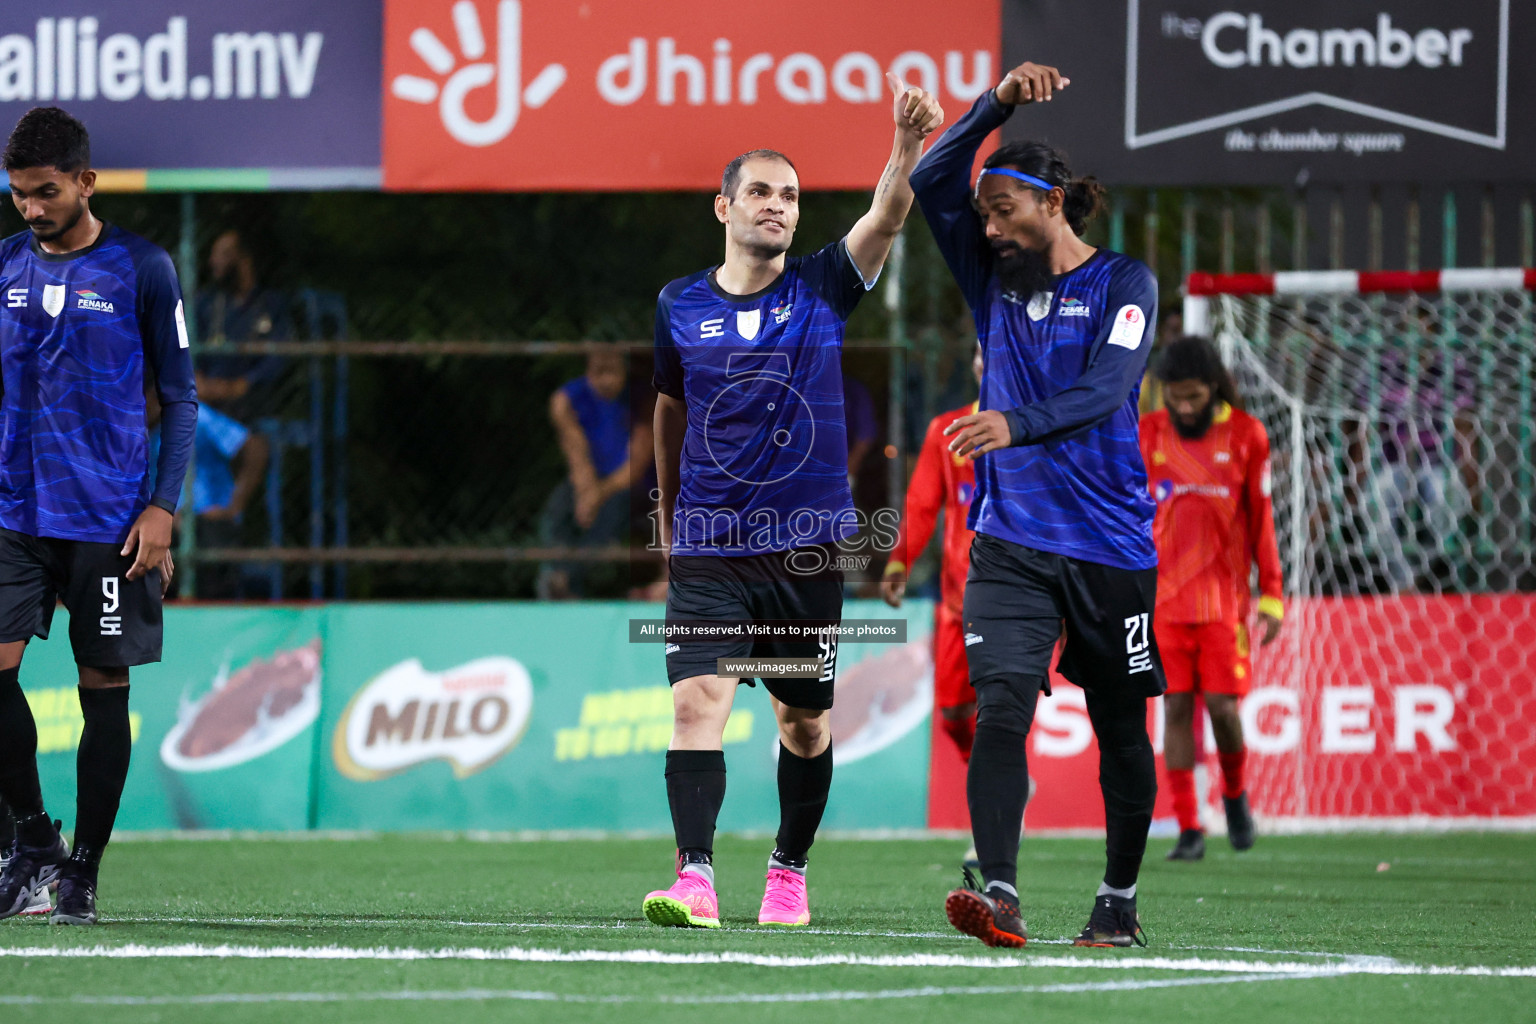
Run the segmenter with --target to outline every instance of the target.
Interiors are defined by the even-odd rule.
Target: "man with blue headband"
[[[1024,946],[1017,877],[1019,836],[1028,783],[1025,743],[1058,639],[1066,635],[1058,670],[1082,689],[1098,744],[1107,829],[1107,867],[1078,946],[1144,945],[1136,912],[1136,885],[1156,793],[1155,761],[1146,726],[1147,702],[1166,688],[1152,628],[1157,557],[1152,535],[1154,508],[1138,443],[1137,398],[1157,315],[1156,281],[1144,263],[1083,242],[1080,233],[1102,202],[1103,190],[1093,178],[1074,179],[1061,153],[1039,142],[1013,142],[992,153],[974,183],[970,174],[977,148],[1022,105],[1052,101],[1069,83],[1053,68],[1025,62],[982,96],[922,159],[910,178],[916,197],[973,314],[986,365],[978,409],[948,426],[951,452],[975,460],[978,484],[968,523],[975,532],[963,609],[966,651],[979,709],[966,791],[982,878],[948,894],[945,910],[952,925],[992,946]]]

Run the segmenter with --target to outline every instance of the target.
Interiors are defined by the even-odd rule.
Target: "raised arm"
[[[891,155],[877,186],[871,208],[854,226],[847,236],[848,251],[866,284],[875,281],[895,239],[899,234],[911,207],[913,192],[909,179],[921,156],[924,139],[943,123],[944,113],[936,98],[917,87],[905,87],[896,76],[887,73],[887,81],[895,94],[894,105],[895,133]]]
[[[971,175],[977,152],[986,137],[1005,123],[1016,106],[1051,98],[1055,91],[1069,84],[1056,69],[1027,62],[1011,71],[997,87],[983,94],[922,158],[910,176],[911,185],[940,250],[973,311],[981,306],[989,277],[992,256],[973,206]]]

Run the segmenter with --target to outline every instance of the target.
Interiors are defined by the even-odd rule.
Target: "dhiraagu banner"
[[[166,609],[165,661],[131,670],[130,717],[133,738],[132,759],[117,826],[123,830],[229,828],[275,830],[304,829],[309,823],[317,719],[321,703],[322,611],[291,608],[171,608]],[[77,688],[78,678],[68,639],[68,615],[61,607],[54,616],[50,640],[29,643],[20,676],[38,726],[40,774],[48,810],[73,828],[76,754],[82,724]]]
[[[409,829],[582,829],[665,830],[670,826],[662,773],[671,730],[671,700],[660,643],[629,643],[629,620],[663,617],[659,605],[597,604],[336,605],[328,609],[316,825],[322,828]],[[896,614],[878,603],[854,601],[845,608],[845,618],[907,618],[906,644],[840,644],[837,702],[832,714],[838,767],[825,825],[832,828],[921,827],[925,821],[931,674],[927,640],[931,607],[918,601]],[[766,693],[742,686],[724,738],[730,786],[719,825],[726,830],[773,829],[778,819],[775,767],[777,733]]]

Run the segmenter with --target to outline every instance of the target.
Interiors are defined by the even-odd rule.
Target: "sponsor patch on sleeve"
[[[183,349],[189,349],[189,342],[186,324],[183,301],[178,300],[174,313],[179,347]]]
[[[1140,307],[1128,304],[1122,307],[1115,315],[1115,320],[1108,338],[1108,343],[1132,350],[1138,349],[1144,337],[1146,325],[1146,315]]]

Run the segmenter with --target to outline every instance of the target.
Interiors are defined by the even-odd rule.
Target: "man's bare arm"
[[[917,87],[905,87],[897,77],[888,73],[887,80],[894,93],[894,115],[896,127],[891,156],[876,188],[871,208],[854,226],[846,237],[849,253],[865,281],[870,283],[877,276],[910,210],[914,195],[908,178],[921,156],[924,139],[943,124],[944,113],[936,98]]]
[[[653,421],[656,465],[659,493],[658,511],[660,518],[660,534],[664,553],[670,553],[673,515],[680,484],[680,464],[687,419],[687,409],[683,401],[661,393],[657,399]]]

